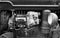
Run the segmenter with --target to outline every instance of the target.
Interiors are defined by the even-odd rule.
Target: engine
[[[10,18],[8,23],[9,27],[9,29],[13,30],[11,29],[13,29],[17,31],[22,30],[24,31],[22,32],[26,32],[32,29],[34,29],[32,28],[39,24],[39,20],[40,20],[38,16],[40,15],[40,12],[28,11],[27,14],[23,15],[25,14],[18,14],[14,13],[11,18]],[[26,33],[26,35],[27,35],[27,34]]]

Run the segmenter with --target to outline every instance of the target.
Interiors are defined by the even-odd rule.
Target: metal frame
[[[13,6],[36,6],[34,7],[39,6],[45,7],[43,6],[48,7],[59,7],[59,5],[15,5],[10,1],[0,1],[1,2],[7,2],[11,4]]]

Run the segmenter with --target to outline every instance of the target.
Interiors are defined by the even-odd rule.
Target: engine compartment
[[[10,31],[15,32],[13,30],[15,30],[18,33],[17,35],[20,35],[21,36],[21,35],[19,34],[20,33],[20,31],[22,32],[23,31],[24,33],[22,33],[24,35],[24,33],[28,32],[34,29],[36,26],[39,26],[40,21],[41,22],[41,18],[39,17],[40,16],[40,12],[36,12],[36,11],[20,11],[19,9],[18,11],[17,10],[13,12],[9,11],[9,10],[2,10],[1,13],[2,16],[1,16],[1,23],[2,23],[1,26],[2,26],[1,29],[3,29],[1,31],[3,30],[4,31],[6,28],[8,32],[9,29]],[[5,26],[5,24],[4,23],[6,23],[7,25]],[[2,24],[4,24],[4,26],[2,26]],[[5,18],[7,18],[6,20]],[[27,34],[25,34],[26,36]],[[34,19],[36,19],[34,20]],[[27,13],[26,12],[27,12]],[[33,14],[32,14],[33,13]],[[38,15],[39,15],[39,16]],[[6,22],[7,21],[7,22]],[[18,33],[19,32],[19,33]]]
[[[21,6],[21,5],[13,5],[11,6],[11,4],[9,3],[4,4],[3,2],[2,5],[0,4],[1,5],[0,7],[2,7],[0,8],[0,15],[1,17],[0,17],[1,19],[0,19],[1,29],[0,29],[1,32],[3,32],[1,34],[4,34],[7,31],[7,32],[13,32],[14,35],[14,38],[17,36],[20,36],[20,37],[26,37],[27,36],[28,37],[34,36],[38,34],[41,32],[41,30],[43,30],[45,33],[46,29],[44,29],[44,30],[43,29],[41,29],[43,25],[43,27],[47,27],[47,31],[51,32],[49,30],[50,30],[48,26],[44,26],[44,23],[41,22],[45,20],[46,23],[46,20],[45,19],[47,19],[47,17],[44,16],[45,13],[43,13],[43,10],[48,9],[51,10],[51,12],[53,12],[58,15],[58,18],[60,18],[59,12],[60,12],[59,10],[60,10],[60,8],[58,6],[50,6],[49,5],[48,6],[46,5],[46,6],[43,5],[41,6],[40,5],[26,6],[24,5]],[[48,25],[48,23],[46,25]],[[44,17],[44,20],[43,20]],[[39,32],[36,32],[39,31]],[[47,16],[47,15],[46,15]],[[45,30],[45,31],[44,30]],[[36,34],[35,34],[36,33]]]

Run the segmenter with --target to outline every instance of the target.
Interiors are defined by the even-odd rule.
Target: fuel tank
[[[0,0],[1,1],[10,1],[14,3],[12,4],[19,5],[51,5],[56,4],[60,2],[59,0]]]

